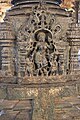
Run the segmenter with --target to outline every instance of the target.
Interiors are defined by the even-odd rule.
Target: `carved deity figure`
[[[59,58],[56,55],[56,50],[55,43],[54,43],[50,33],[47,31],[39,31],[35,34],[35,38],[34,40],[31,38],[22,44],[26,43],[24,44],[26,45],[22,45],[25,46],[25,50],[24,48],[26,55],[26,61],[25,70],[26,68],[25,73],[25,75],[30,76],[35,76],[33,75],[41,76],[45,76],[43,75],[47,76],[54,75],[58,74],[59,70],[59,65],[60,67],[59,60],[56,59],[56,57]]]
[[[45,52],[46,54],[47,44],[45,40],[46,35],[45,34],[44,32],[40,32],[37,36],[37,40],[38,40],[35,50],[34,57],[35,69],[39,72],[41,73],[39,74],[43,74],[43,68],[47,66],[47,60],[45,54],[46,56]]]
[[[36,50],[34,51],[36,51],[35,56],[35,61],[41,63],[42,64],[44,60],[42,59],[45,59],[45,54],[47,47],[47,43],[45,41],[45,33],[41,33],[43,32],[39,33],[38,38],[38,42],[36,46]],[[39,58],[38,59],[38,57],[39,57]]]
[[[26,60],[26,73],[25,74],[29,76],[32,76],[33,74],[33,68],[34,66],[32,61],[28,58]]]

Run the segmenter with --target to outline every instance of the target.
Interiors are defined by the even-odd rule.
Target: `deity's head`
[[[43,32],[39,32],[37,36],[37,40],[41,42],[45,42],[46,34]]]

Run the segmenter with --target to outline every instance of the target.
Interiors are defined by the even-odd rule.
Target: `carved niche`
[[[60,24],[56,23],[56,18],[54,14],[51,14],[49,13],[47,8],[45,7],[46,5],[42,4],[44,5],[40,5],[36,6],[32,9],[32,13],[31,13],[29,18],[26,21],[20,28],[18,31],[17,41],[17,45],[18,61],[18,75],[21,76],[26,76],[24,75],[31,76],[46,76],[55,75],[60,73],[62,74],[63,69],[62,71],[60,64],[59,53],[56,48],[57,47],[54,39],[56,34],[57,33],[61,31],[61,27]]]

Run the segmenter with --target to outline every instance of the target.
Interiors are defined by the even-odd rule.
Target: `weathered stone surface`
[[[7,96],[7,92],[6,87],[0,87],[0,99],[5,99]]]
[[[80,37],[79,33],[80,29],[80,25],[75,23],[75,19],[73,22],[72,20],[74,16],[64,10],[60,8],[58,4],[55,4],[53,0],[45,1],[47,0],[39,1],[37,0],[33,1],[23,0],[25,1],[20,0],[16,0],[17,4],[16,4],[6,13],[5,22],[0,24],[0,115],[0,120],[74,120],[79,120],[80,118],[80,71],[78,57],[78,52],[80,48],[80,43],[79,39]]]
[[[2,77],[0,77],[0,83],[10,83],[15,84],[17,82],[16,77],[6,76],[7,77],[4,76]]]
[[[30,101],[31,100],[26,99],[25,101],[23,100],[24,101],[19,101],[18,103],[14,108],[15,111],[24,110],[31,110],[31,106],[32,108]]]
[[[32,109],[32,103],[33,105],[32,101],[33,103],[32,99],[27,99],[25,100],[21,100],[23,101],[17,100],[0,100],[0,119],[3,120],[15,120],[13,119],[17,120],[21,120],[24,119],[22,120],[27,119],[25,120],[31,119]]]
[[[13,99],[12,101],[6,100],[1,100],[0,103],[0,110],[11,109],[13,109],[15,105],[20,101],[18,100],[14,101]]]

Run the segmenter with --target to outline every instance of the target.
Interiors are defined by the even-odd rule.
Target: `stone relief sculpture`
[[[31,76],[47,76],[59,74],[61,70],[60,69],[60,57],[56,48],[56,41],[54,41],[54,37],[56,34],[56,33],[60,32],[61,28],[59,24],[57,23],[55,23],[55,16],[51,14],[48,15],[46,12],[47,12],[46,7],[44,7],[44,5],[35,6],[33,9],[33,11],[26,23],[20,27],[17,38],[17,44],[19,60],[19,64],[18,69],[19,69],[19,73],[23,71],[23,77],[24,75]],[[22,59],[23,57],[23,61]]]

